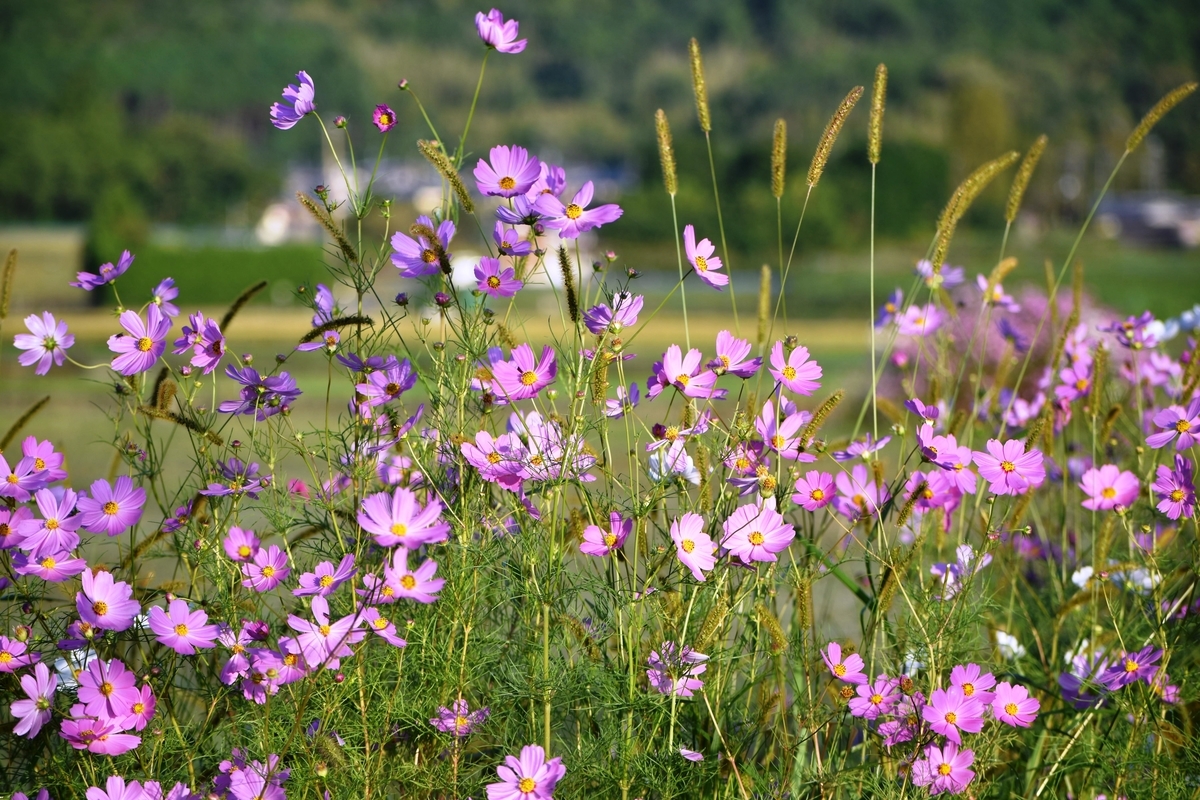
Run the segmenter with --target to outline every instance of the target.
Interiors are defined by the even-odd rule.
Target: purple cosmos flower
[[[380,132],[385,133],[394,128],[397,123],[397,117],[394,111],[386,104],[380,104],[375,107],[372,117],[372,122]]]
[[[961,794],[975,777],[975,772],[969,768],[974,762],[974,752],[969,749],[960,750],[955,742],[951,741],[946,743],[940,748],[932,744],[926,748],[925,758],[912,763],[912,780],[916,786],[928,786],[932,796],[943,793]]]
[[[430,719],[430,724],[442,732],[450,733],[459,738],[467,737],[474,728],[482,724],[488,717],[491,711],[486,707],[471,711],[466,700],[460,698],[454,701],[450,708],[440,707],[436,718]]]
[[[20,523],[21,547],[37,558],[59,552],[71,551],[79,544],[80,538],[76,532],[82,522],[81,514],[71,514],[75,510],[77,495],[72,489],[63,490],[58,499],[51,489],[39,489],[35,496],[38,508],[44,519],[26,519]]]
[[[133,591],[131,586],[124,582],[115,582],[110,572],[104,571],[93,572],[89,570],[82,573],[82,591],[76,594],[76,608],[82,620],[102,630],[123,631],[132,626],[134,618],[141,612],[141,605],[132,598]]]
[[[610,522],[609,529],[605,530],[596,525],[590,525],[585,528],[580,546],[581,552],[590,555],[600,557],[608,556],[620,550],[623,546],[626,539],[632,531],[634,522],[633,518],[623,518],[619,512],[614,511],[610,513]]]
[[[486,785],[487,800],[550,800],[557,784],[567,772],[561,758],[554,758],[547,761],[545,752],[541,746],[531,744],[522,748],[520,758],[507,755],[504,765],[496,767],[500,782]]]
[[[114,756],[128,752],[141,744],[141,737],[133,734],[121,733],[121,723],[108,718],[79,717],[62,721],[59,735],[66,740],[77,750],[87,750],[94,754]]]
[[[777,511],[765,505],[748,504],[739,507],[724,523],[724,537],[720,544],[745,564],[762,561],[777,561],[776,553],[786,550],[795,537],[795,530]]]
[[[6,636],[0,635],[0,672],[12,673],[19,669],[39,661],[40,653],[27,653],[27,644],[17,639],[11,639]]]
[[[176,287],[173,278],[168,277],[162,280],[153,290],[151,302],[159,307],[165,315],[173,319],[179,315],[180,311],[171,301],[178,297],[179,291]]]
[[[43,726],[51,720],[55,694],[58,684],[57,676],[51,675],[48,668],[43,663],[37,663],[33,675],[25,675],[21,677],[20,682],[26,698],[13,701],[10,705],[10,711],[17,720],[13,730],[14,734],[31,738],[35,737]]]
[[[723,330],[718,333],[716,340],[716,358],[709,362],[708,366],[720,375],[731,374],[743,379],[747,379],[753,376],[762,365],[762,359],[758,357],[747,359],[752,349],[752,345],[749,341],[737,338],[727,330]]]
[[[176,508],[173,516],[163,520],[159,527],[160,530],[165,533],[172,533],[186,526],[191,517],[193,508],[193,500],[189,500],[185,505]]]
[[[1153,448],[1161,448],[1177,437],[1176,450],[1185,450],[1193,446],[1200,438],[1200,398],[1195,398],[1186,409],[1180,406],[1173,405],[1155,414],[1153,421],[1162,431],[1147,437],[1147,444]]]
[[[918,260],[913,273],[923,278],[926,285],[931,288],[936,288],[940,287],[951,288],[962,284],[965,279],[965,272],[963,268],[944,264],[939,272],[934,271],[932,262],[926,259]]]
[[[989,279],[981,274],[977,274],[976,283],[983,295],[982,300],[983,304],[999,307],[1010,313],[1016,313],[1020,311],[1020,306],[1011,295],[1005,293],[1002,285],[998,283],[989,288]]]
[[[229,496],[240,497],[244,495],[257,500],[259,491],[270,484],[270,476],[256,477],[260,467],[256,462],[247,465],[236,457],[218,463],[219,474],[221,482],[211,482],[200,494],[207,496]]]
[[[804,411],[796,412],[788,415],[780,422],[773,402],[769,398],[764,404],[761,412],[755,423],[756,430],[762,438],[766,448],[776,452],[784,459],[811,462],[816,460],[815,456],[802,451],[800,433],[804,426],[808,424],[812,417],[811,413]]]
[[[715,248],[709,239],[704,239],[697,243],[695,237],[694,227],[688,223],[683,232],[685,255],[699,278],[710,286],[719,289],[729,283],[729,275],[716,271],[722,269],[723,265],[721,259],[713,256]]]
[[[1129,349],[1138,350],[1157,346],[1163,328],[1162,324],[1157,322],[1150,311],[1146,311],[1140,316],[1131,316],[1121,323],[1115,321],[1108,325],[1097,327],[1100,331],[1114,333],[1119,343]]]
[[[657,450],[648,457],[647,472],[652,481],[658,482],[679,476],[693,485],[699,485],[701,476],[692,457],[686,450],[684,439],[676,439],[666,448]]]
[[[697,652],[685,645],[681,648],[674,642],[664,641],[659,649],[651,653],[647,660],[649,667],[647,674],[651,686],[662,694],[673,694],[678,697],[692,697],[695,691],[703,687],[703,681],[697,677],[705,672],[708,656]]]
[[[390,241],[394,252],[391,256],[392,263],[399,271],[400,276],[406,278],[416,278],[436,274],[440,271],[449,271],[451,255],[447,250],[456,231],[454,223],[448,219],[436,226],[435,236],[437,241],[436,247],[425,234],[419,234],[414,237],[402,232],[395,233]],[[417,218],[415,227],[434,231],[433,221],[427,216],[423,215]]]
[[[673,386],[688,397],[703,399],[722,399],[726,390],[715,388],[717,375],[703,366],[702,352],[693,348],[684,355],[678,345],[672,344],[664,354],[663,360],[652,368],[655,373],[650,380],[654,383],[649,393],[650,398],[658,395],[668,385]]]
[[[245,529],[235,526],[231,526],[223,542],[224,551],[234,562],[248,562],[260,551],[260,542],[253,530]]]
[[[638,405],[640,398],[640,393],[637,382],[632,382],[627,390],[619,385],[616,390],[616,398],[606,400],[605,416],[610,418],[617,419],[622,417]]]
[[[543,196],[546,207],[552,210],[545,224],[547,228],[558,230],[561,239],[575,239],[582,233],[618,219],[623,213],[622,209],[614,204],[602,205],[592,209],[587,208],[593,199],[594,189],[592,181],[587,181],[568,204],[564,205],[557,197],[548,194]]]
[[[105,480],[97,480],[90,486],[90,496],[80,497],[78,504],[82,526],[92,533],[105,533],[110,536],[115,536],[136,525],[140,521],[146,497],[145,489],[134,486],[131,478],[120,475],[112,486]]]
[[[505,21],[501,12],[493,7],[485,16],[481,11],[476,14],[476,26],[479,37],[488,47],[507,54],[516,54],[521,52],[526,48],[527,40],[516,38],[519,34],[519,23],[514,19]]]
[[[979,469],[979,475],[990,482],[989,491],[997,495],[1019,495],[1042,484],[1046,476],[1043,454],[1037,448],[1025,452],[1023,441],[1015,439],[1002,443],[994,438],[987,442],[987,452],[973,451],[973,458]]]
[[[939,329],[945,320],[943,313],[933,303],[923,306],[911,305],[896,319],[899,334],[909,336],[924,336],[932,333]]]
[[[450,525],[441,519],[442,503],[436,498],[432,498],[422,510],[416,495],[408,489],[399,486],[391,494],[384,492],[373,494],[364,499],[357,518],[360,526],[375,537],[376,542],[384,548],[399,545],[409,549],[415,549],[426,544],[443,542],[449,537]]]
[[[115,266],[110,262],[101,265],[95,274],[84,272],[78,272],[76,281],[69,283],[70,286],[91,291],[113,281],[129,269],[135,258],[129,251],[125,249]]]
[[[879,675],[874,683],[865,681],[857,685],[856,696],[849,700],[849,709],[852,716],[873,720],[880,716],[890,714],[901,696],[898,680],[889,678],[885,675]]]
[[[362,621],[366,628],[373,632],[395,647],[402,648],[407,647],[407,642],[398,635],[394,624],[374,607],[365,607],[362,611]]]
[[[476,433],[475,442],[466,441],[461,446],[461,450],[467,461],[479,471],[481,477],[510,491],[516,491],[527,476],[523,463],[527,455],[525,446],[517,435],[509,433],[496,437],[485,431]]]
[[[843,450],[835,451],[831,454],[835,461],[843,462],[858,458],[869,461],[871,455],[878,452],[890,442],[892,436],[886,436],[875,442],[871,433],[867,433],[862,440],[856,440],[852,442]]]
[[[700,515],[688,512],[674,521],[670,529],[670,535],[677,548],[677,555],[681,562],[690,570],[697,581],[703,582],[705,578],[704,571],[713,569],[716,562],[714,554],[716,545],[704,531],[704,520]]]
[[[54,316],[47,310],[40,318],[35,314],[26,317],[24,321],[29,333],[14,335],[14,345],[17,349],[25,351],[18,358],[19,365],[30,366],[36,363],[35,375],[46,375],[52,365],[62,366],[66,357],[65,351],[74,344],[75,337],[68,332],[66,321],[56,321]]]
[[[505,229],[502,222],[496,221],[493,231],[493,238],[501,255],[517,257],[529,256],[532,251],[532,246],[530,242],[521,239],[517,231],[511,228]]]
[[[1140,484],[1133,472],[1123,471],[1116,465],[1104,465],[1098,469],[1094,467],[1084,473],[1080,482],[1081,490],[1090,497],[1082,502],[1083,507],[1092,510],[1111,510],[1118,507],[1127,508],[1131,506],[1139,494]]]
[[[987,553],[976,553],[969,543],[956,547],[956,563],[935,563],[930,568],[931,575],[939,579],[940,594],[936,598],[943,600],[950,599],[957,595],[967,581],[992,562],[992,556]]]
[[[67,550],[55,553],[34,557],[19,552],[12,555],[13,568],[16,573],[22,575],[34,575],[48,582],[62,582],[81,573],[87,566],[87,562],[83,559],[74,557]]]
[[[541,174],[541,163],[536,157],[532,157],[526,149],[517,145],[507,146],[500,145],[492,148],[489,154],[489,160],[480,159],[475,167],[474,174],[479,191],[485,195],[509,198],[526,194]]]
[[[1126,652],[1115,663],[1100,674],[1098,681],[1112,692],[1140,680],[1150,682],[1159,668],[1156,665],[1163,655],[1163,651],[1150,645],[1135,653]]]
[[[1020,685],[1013,686],[1007,682],[1002,682],[996,688],[995,696],[991,703],[991,707],[995,717],[1006,724],[1016,727],[1030,727],[1036,716],[1040,706],[1039,701],[1035,698],[1030,697],[1027,689]]]
[[[516,279],[514,267],[501,267],[500,260],[483,256],[474,270],[478,290],[494,298],[501,297],[511,297],[524,287],[524,282]]]
[[[875,322],[875,328],[881,328],[892,322],[900,311],[903,301],[903,291],[897,288],[880,307]]]
[[[809,362],[809,351],[803,346],[796,347],[785,359],[783,342],[777,340],[770,353],[771,375],[787,389],[797,394],[809,396],[820,387],[819,379],[823,376],[822,369],[815,361]]]
[[[144,788],[138,781],[130,781],[128,784],[122,776],[109,776],[103,790],[98,787],[91,787],[86,792],[86,800],[151,800]],[[153,800],[161,800],[161,787],[159,796]]]
[[[328,603],[322,595],[315,595],[310,603],[314,621],[310,622],[294,615],[288,616],[288,625],[297,632],[296,640],[309,667],[313,669],[321,668],[336,669],[340,666],[340,659],[354,654],[349,645],[357,644],[365,637],[366,631],[362,630],[362,616],[358,613],[353,613],[333,622],[330,621]]]
[[[248,651],[250,666],[246,676],[242,678],[241,687],[244,698],[260,705],[265,704],[270,696],[277,694],[281,685],[280,678],[283,672],[282,656],[276,651],[263,648],[253,648]]]
[[[32,497],[31,493],[42,488],[45,483],[35,469],[35,464],[29,458],[23,458],[17,462],[15,467],[11,467],[0,452],[0,497],[10,498],[21,503],[28,501]]]
[[[545,387],[554,381],[557,373],[557,366],[554,350],[549,346],[544,346],[540,360],[535,361],[532,348],[527,344],[522,344],[511,351],[511,360],[492,363],[492,372],[497,402],[504,403],[533,398]]]
[[[432,577],[436,574],[437,564],[431,559],[427,559],[414,571],[409,570],[407,565],[408,549],[398,548],[393,554],[391,564],[385,564],[385,582],[393,591],[395,596],[409,599],[428,604],[437,601],[437,594],[444,585],[445,579]]]
[[[382,369],[369,373],[364,383],[357,384],[355,388],[366,400],[367,405],[372,407],[381,405],[398,399],[401,395],[415,386],[418,376],[410,361],[406,358],[398,362],[394,356],[390,356]]]
[[[1175,470],[1170,469],[1167,465],[1158,465],[1156,473],[1157,478],[1152,487],[1159,499],[1157,509],[1173,520],[1192,516],[1195,506],[1196,494],[1193,479],[1193,465],[1190,460],[1177,453],[1175,459]]]
[[[202,370],[205,375],[211,374],[219,364],[226,350],[226,342],[216,320],[207,317],[199,311],[189,316],[189,323],[183,326],[181,338],[175,339],[173,353],[179,355],[191,350],[193,355],[190,361],[191,366]]]
[[[851,653],[844,656],[841,646],[836,642],[830,642],[821,652],[825,664],[835,678],[848,683],[857,685],[867,683],[868,679],[863,672],[864,662],[861,656],[856,653]]]
[[[149,370],[166,349],[166,339],[172,324],[171,319],[163,313],[158,306],[152,304],[147,307],[147,322],[143,321],[136,311],[128,310],[122,313],[118,320],[128,334],[115,334],[109,337],[107,344],[110,351],[118,354],[112,361],[112,369],[126,376],[138,374]]]
[[[136,675],[118,659],[107,661],[96,659],[89,663],[85,669],[78,674],[78,699],[84,706],[84,711],[87,715],[121,722],[131,713],[133,704],[141,697],[136,688]]]
[[[194,655],[197,648],[214,648],[218,630],[215,625],[207,624],[208,616],[202,608],[191,612],[186,601],[179,599],[171,600],[167,612],[157,606],[151,608],[148,617],[148,624],[158,641],[181,655]]]
[[[834,479],[830,474],[816,471],[809,471],[795,482],[795,492],[792,496],[793,501],[799,504],[808,511],[813,512],[830,504],[835,497],[834,488]]]
[[[952,685],[948,690],[937,689],[932,692],[928,703],[922,710],[922,715],[932,730],[945,736],[956,744],[961,744],[960,731],[976,733],[982,730],[983,722],[984,706],[978,699],[966,697],[961,688]]]
[[[231,364],[225,368],[225,374],[243,386],[240,393],[240,400],[220,402],[218,412],[242,415],[254,414],[257,421],[261,422],[289,407],[302,394],[293,379],[287,371],[274,376],[263,377],[252,367],[247,366],[240,369]]]
[[[614,334],[618,333],[624,328],[635,325],[644,303],[644,295],[635,295],[626,291],[618,291],[612,297],[612,309],[606,304],[600,304],[585,311],[583,317],[586,326],[591,333],[602,336],[606,331]]]
[[[282,98],[292,106],[277,102],[272,105],[270,113],[272,124],[280,130],[286,130],[292,128],[306,115],[315,111],[315,87],[312,80],[305,71],[301,71],[296,74],[300,85],[289,84],[282,92]]]
[[[326,596],[330,595],[343,583],[353,577],[356,572],[354,553],[349,553],[344,556],[336,567],[329,561],[320,562],[312,573],[303,573],[299,579],[300,587],[292,591],[294,596],[309,596],[315,594]]]
[[[270,545],[267,549],[258,551],[253,557],[253,562],[242,563],[241,570],[246,579],[241,582],[243,586],[262,592],[271,591],[287,578],[290,573],[290,569],[287,565],[287,556],[277,545]]]
[[[67,472],[61,468],[65,459],[64,455],[55,451],[53,443],[48,440],[40,441],[33,436],[27,436],[22,443],[23,461],[27,461],[32,467],[32,474],[45,485],[67,478]]]
[[[848,475],[844,472],[836,474],[835,479],[838,495],[834,502],[835,510],[852,521],[857,521],[863,518],[876,515],[889,498],[889,490],[868,477],[868,470],[865,464],[856,464]]]
[[[512,209],[505,205],[499,206],[496,211],[496,218],[504,224],[534,226],[535,232],[539,233],[543,231],[539,226],[547,219],[557,212],[557,207],[550,201],[557,195],[547,194],[540,194],[535,197],[531,197],[527,195],[519,195],[511,199]]]
[[[32,518],[32,511],[28,508],[23,506],[11,510],[6,507],[0,506],[0,549],[8,550],[22,545],[25,536],[21,531],[22,524]]]

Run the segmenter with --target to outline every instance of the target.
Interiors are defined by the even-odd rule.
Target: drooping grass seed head
[[[1140,144],[1145,137],[1162,118],[1167,113],[1197,89],[1198,84],[1194,82],[1188,82],[1174,89],[1157,102],[1153,108],[1147,113],[1128,137],[1126,144],[1125,153],[1132,153]]]
[[[807,177],[807,182],[810,189],[815,188],[827,163],[836,140],[847,118],[862,95],[864,90],[862,86],[856,86],[848,93],[830,119],[818,143]]]

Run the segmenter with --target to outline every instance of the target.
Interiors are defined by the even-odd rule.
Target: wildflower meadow
[[[415,219],[400,219],[353,152],[345,110],[322,106],[320,69],[299,72],[267,112],[278,136],[320,137],[345,185],[314,187],[295,199],[328,232],[329,276],[299,293],[312,312],[311,329],[285,354],[241,352],[236,331],[254,285],[218,319],[195,310],[166,274],[151,296],[128,296],[121,277],[140,268],[132,251],[71,284],[116,299],[107,361],[77,362],[72,333],[52,308],[5,329],[3,356],[38,374],[70,370],[86,381],[111,422],[111,470],[79,475],[41,404],[4,425],[0,462],[0,792],[22,799],[612,798],[1195,797],[1200,788],[1200,752],[1193,730],[1200,643],[1195,469],[1200,431],[1197,283],[1181,286],[1180,315],[1168,321],[1095,307],[1074,252],[1045,271],[1006,256],[1006,244],[1047,137],[978,166],[948,199],[911,281],[876,303],[874,253],[845,281],[861,294],[862,328],[871,335],[867,392],[827,385],[822,353],[792,335],[781,288],[805,280],[794,260],[804,221],[777,213],[777,264],[754,266],[730,260],[723,223],[705,231],[677,214],[678,171],[695,172],[722,208],[710,147],[724,121],[711,117],[699,42],[690,45],[696,119],[655,118],[677,282],[662,298],[638,291],[641,269],[604,248],[605,227],[620,222],[623,208],[520,144],[477,141],[467,124],[450,137],[433,99],[405,81],[368,116],[379,154],[415,148],[442,176],[442,199]],[[875,166],[887,159],[885,65],[834,110],[804,178],[811,198],[847,125],[866,131],[873,192],[862,200],[874,223]],[[950,264],[955,230],[984,189],[1008,184],[1008,201],[995,229],[995,261]],[[488,61],[523,57],[519,23],[494,9],[474,18],[481,43],[476,100],[489,87]],[[790,142],[781,119],[761,191],[782,206]],[[1155,124],[1197,87],[1188,83],[1163,98],[1129,134],[1116,174]],[[688,299],[730,296],[730,329],[688,326]],[[710,159],[677,164],[670,124],[700,126]],[[549,338],[526,332],[535,312],[517,302],[535,281],[550,286]],[[683,321],[665,350],[648,350],[638,335],[664,308]],[[756,318],[738,317],[732,275],[760,282]],[[399,114],[421,116],[430,133],[418,143],[388,140]],[[485,251],[467,285],[454,279],[455,248]],[[299,388],[295,363],[317,364],[327,377],[320,391]],[[825,629],[816,599],[840,609],[849,637]],[[0,321],[7,315],[16,255],[5,265]],[[1005,290],[1013,275],[1035,275],[1040,289]],[[384,277],[406,279],[400,295],[381,292]]]

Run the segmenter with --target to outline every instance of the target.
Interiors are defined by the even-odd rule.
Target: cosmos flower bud
[[[406,307],[409,303],[409,298],[406,292],[400,292],[395,296],[394,301],[397,306],[402,307]]]
[[[343,129],[347,127],[347,121],[345,117],[339,114],[334,120],[334,124],[336,128]]]
[[[405,78],[399,81],[397,85],[398,89],[402,91],[407,91],[408,87],[408,80]]]
[[[435,302],[438,306],[443,308],[449,306],[452,301],[449,295],[444,292],[437,292],[434,297]]]

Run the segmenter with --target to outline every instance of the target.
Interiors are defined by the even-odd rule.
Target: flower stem
[[[690,351],[690,333],[688,321],[686,298],[686,290],[683,284],[684,279],[683,262],[677,214],[675,195],[670,193],[673,224],[673,229],[677,253],[677,259],[680,281],[678,285],[681,291],[682,309],[685,334],[685,345]]]
[[[717,179],[710,134],[706,129],[705,135],[708,157],[713,186],[714,198],[716,206],[718,224],[726,272],[729,277],[729,285],[731,302],[735,325],[735,331],[740,337],[740,327],[734,287],[733,272],[728,250],[723,222],[723,217],[719,195]]]
[[[473,118],[485,73],[487,61],[492,49],[489,48],[485,53],[476,87],[467,120],[456,151],[454,160],[456,168],[461,167],[462,160],[464,153],[465,141],[467,137]]]

